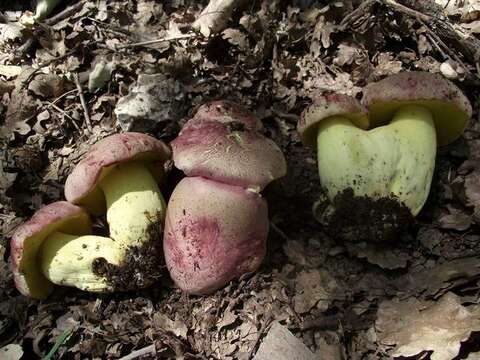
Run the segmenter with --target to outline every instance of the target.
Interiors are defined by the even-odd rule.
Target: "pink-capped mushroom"
[[[69,202],[56,202],[41,209],[26,223],[17,230],[12,239],[12,262],[16,286],[23,294],[37,298],[45,298],[53,288],[53,284],[69,286],[92,292],[108,292],[146,287],[156,280],[163,265],[162,252],[162,238],[166,206],[158,184],[164,173],[164,165],[171,155],[171,149],[159,140],[145,134],[135,133],[124,133],[110,136],[98,142],[68,176],[65,187],[65,196]],[[97,214],[105,214],[109,225],[110,237],[87,235],[91,233],[89,216],[83,208],[75,205],[81,205],[91,212]]]
[[[179,135],[171,144],[175,166],[184,171],[187,177],[178,184],[171,197],[168,204],[164,237],[164,250],[167,267],[173,280],[185,292],[195,294],[207,294],[219,289],[233,279],[256,270],[264,259],[268,229],[268,213],[266,203],[259,193],[270,182],[286,174],[286,163],[282,152],[274,142],[260,134],[261,123],[250,113],[239,105],[228,102],[218,101],[202,106],[192,119],[188,121]]]
[[[115,246],[122,255],[122,262],[118,268],[104,262],[101,270],[114,279],[119,287],[132,288],[145,286],[152,282],[155,274],[159,274],[161,257],[161,239],[166,209],[166,205],[158,185],[163,176],[167,160],[171,157],[171,149],[161,141],[142,133],[128,132],[110,136],[96,143],[85,157],[74,169],[67,179],[65,186],[65,197],[71,203],[82,205],[94,214],[105,213],[110,231],[110,238],[114,240]],[[122,276],[122,267],[125,272],[132,276]]]
[[[422,208],[428,196],[434,170],[437,145],[446,145],[460,136],[473,111],[467,98],[455,84],[439,75],[423,72],[405,72],[388,77],[376,83],[369,84],[364,90],[362,103],[352,97],[336,94],[319,95],[304,112],[298,124],[298,130],[305,145],[316,145],[317,149],[320,181],[335,211],[333,217],[331,209],[325,213],[317,202],[315,213],[322,222],[331,217],[337,234],[348,228],[358,240],[382,241],[409,222],[408,217],[416,216]],[[368,239],[362,238],[358,231],[361,227]],[[382,229],[375,228],[374,223],[378,224]],[[382,232],[389,233],[383,237]]]
[[[103,276],[96,273],[91,265],[96,259],[101,258],[113,264],[119,264],[120,258],[112,239],[91,235],[91,223],[88,213],[82,208],[63,201],[59,201],[48,205],[37,211],[32,218],[16,229],[11,240],[11,263],[15,286],[23,295],[38,299],[44,299],[52,292],[55,284],[59,285],[74,286],[82,290],[97,291],[108,291],[110,286]]]

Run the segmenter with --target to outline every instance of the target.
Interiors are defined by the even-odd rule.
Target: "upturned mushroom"
[[[269,224],[267,205],[260,193],[268,183],[286,174],[286,163],[282,152],[274,142],[260,134],[261,124],[252,114],[239,105],[225,101],[216,101],[200,107],[194,117],[186,123],[178,137],[172,143],[174,164],[187,175],[176,187],[168,203],[164,236],[164,250],[167,267],[173,280],[183,291],[193,294],[206,294],[221,288],[233,279],[257,269],[264,258]]]
[[[317,211],[317,216],[323,221],[337,223],[335,231],[354,231],[349,236],[364,241],[358,231],[351,230],[356,226],[363,229],[367,239],[381,241],[390,238],[404,223],[406,212],[413,217],[419,213],[427,199],[434,170],[437,145],[446,145],[459,137],[473,112],[468,100],[458,87],[440,75],[422,72],[408,72],[394,75],[364,88],[362,105],[355,99],[346,95],[330,94],[320,96],[303,112],[298,125],[298,130],[304,143],[317,147],[320,182],[334,208],[333,212]],[[349,230],[340,229],[350,224]]]
[[[53,287],[53,284],[71,286],[94,292],[103,292],[132,289],[149,285],[159,273],[161,260],[161,238],[166,205],[158,186],[163,174],[164,164],[171,154],[169,147],[162,142],[148,135],[137,133],[124,133],[110,136],[95,144],[87,155],[74,169],[67,179],[65,186],[65,196],[70,203],[81,205],[96,215],[106,214],[111,237],[89,236],[90,230],[87,213],[81,208],[65,202],[54,203],[41,210],[28,222],[17,230],[12,240],[12,249],[21,249],[14,251],[13,263],[19,290],[33,297],[46,297]],[[47,290],[43,292],[23,290],[27,288],[35,288],[37,285]]]
[[[98,236],[89,235],[91,231],[91,222],[88,213],[82,208],[64,201],[60,201],[48,205],[37,211],[31,219],[16,229],[11,241],[11,263],[16,287],[23,295],[39,299],[46,298],[53,290],[53,284],[75,286],[83,290],[96,291],[102,291],[109,288],[104,277],[94,273],[92,265],[96,258],[102,258],[113,264],[119,264],[121,257],[117,247],[112,239]],[[63,256],[55,255],[60,251]]]

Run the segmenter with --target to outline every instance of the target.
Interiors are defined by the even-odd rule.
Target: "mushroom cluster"
[[[191,294],[206,294],[218,289],[233,279],[254,271],[260,266],[266,251],[266,241],[269,227],[267,205],[260,193],[268,183],[286,174],[286,163],[282,152],[274,142],[260,134],[261,122],[245,109],[233,102],[217,101],[201,106],[193,118],[186,123],[179,135],[171,144],[174,164],[187,175],[175,188],[168,203],[164,236],[164,251],[166,264],[172,278],[181,289]]]
[[[61,201],[48,205],[41,209],[28,221],[16,230],[11,240],[12,266],[16,287],[22,294],[35,298],[45,298],[51,293],[54,284],[76,287],[82,290],[97,292],[132,289],[149,285],[158,273],[161,253],[161,238],[166,206],[158,185],[164,173],[164,165],[171,155],[169,147],[155,138],[139,133],[124,133],[110,136],[95,144],[87,155],[74,169],[67,179],[65,186],[65,196],[68,202]],[[95,215],[106,215],[110,233],[109,237],[92,235],[90,216],[87,211]]]
[[[407,72],[394,75],[369,85],[364,89],[362,103],[347,95],[331,94],[319,96],[302,114],[298,127],[303,143],[317,147],[319,177],[331,205],[327,209],[319,204],[313,209],[318,218],[337,233],[351,240],[364,240],[383,241],[391,238],[404,223],[406,215],[417,216],[427,199],[434,170],[437,145],[446,145],[459,137],[473,112],[468,100],[458,87],[440,75],[422,72]]]

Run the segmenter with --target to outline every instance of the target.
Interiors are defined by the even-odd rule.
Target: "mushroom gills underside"
[[[409,208],[413,216],[417,215],[427,199],[434,170],[437,143],[435,127],[432,115],[429,110],[421,106],[409,105],[398,110],[389,124],[369,130],[362,130],[357,127],[348,119],[341,117],[332,117],[322,122],[318,128],[317,143],[319,173],[322,186],[326,189],[328,197],[332,201],[336,195],[351,187],[355,196],[366,196],[376,199],[384,197],[394,197]]]
[[[155,179],[146,166],[141,163],[130,162],[117,165],[110,169],[107,175],[101,179],[100,185],[105,195],[107,206],[107,221],[109,225],[110,235],[119,245],[125,248],[132,246],[140,246],[152,238],[152,231],[159,235],[162,231],[166,208],[165,202]]]
[[[105,292],[114,290],[108,282],[106,278],[95,273],[94,268],[94,262],[98,259],[104,259],[109,263],[115,265],[120,264],[123,257],[123,250],[112,239],[104,237],[91,235],[86,235],[80,236],[67,234],[57,231],[48,236],[43,243],[39,259],[41,264],[41,269],[44,276],[56,285],[76,287],[81,290],[93,292]]]

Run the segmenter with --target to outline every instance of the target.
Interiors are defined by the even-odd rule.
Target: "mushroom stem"
[[[100,185],[105,195],[107,206],[107,220],[110,230],[110,237],[120,246],[126,249],[130,246],[139,246],[143,244],[151,238],[150,232],[154,230],[161,233],[166,206],[156,181],[146,166],[140,163],[131,162],[129,163],[119,164],[109,170],[108,174],[101,180]]]
[[[108,283],[104,277],[95,274],[93,265],[96,259],[100,258],[104,258],[108,263],[117,265],[121,262],[123,250],[118,247],[114,240],[104,237],[89,235],[80,236],[68,234],[57,231],[48,236],[43,243],[41,253],[39,257],[43,274],[52,282],[57,285],[70,286],[86,291],[97,292],[111,291],[112,287]]]
[[[398,110],[390,124],[366,131],[358,128],[349,120],[340,116],[331,117],[320,124],[317,135],[318,164],[321,184],[327,191],[330,200],[345,189],[352,188],[356,196],[368,196],[376,198],[395,196],[408,207],[413,215],[417,215],[427,198],[434,169],[436,150],[436,134],[432,115],[429,110],[424,107],[415,105],[405,105]]]

